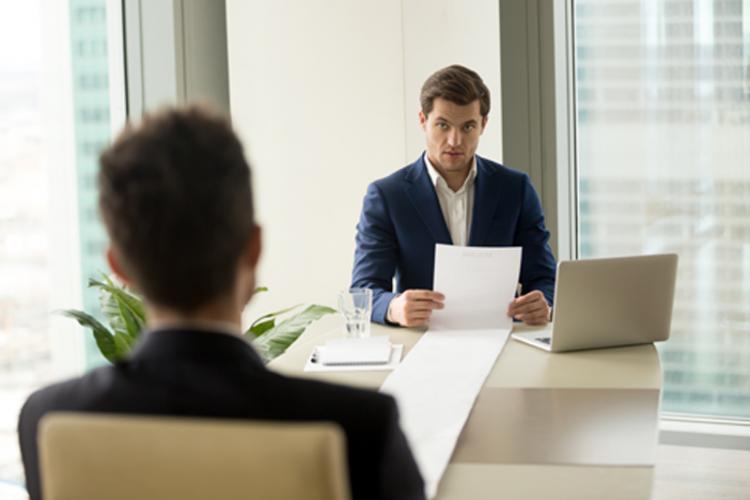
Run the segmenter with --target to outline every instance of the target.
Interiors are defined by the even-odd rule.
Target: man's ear
[[[112,246],[111,245],[107,247],[106,254],[106,259],[111,270],[119,280],[127,286],[132,288],[132,282],[128,275],[125,272]]]
[[[254,225],[251,232],[246,251],[246,261],[255,271],[262,253],[262,231],[260,226]]]
[[[427,116],[422,112],[424,111],[419,111],[419,121],[420,125],[423,130],[427,130],[426,129]]]
[[[482,116],[481,129],[482,134],[488,122],[488,116]]]

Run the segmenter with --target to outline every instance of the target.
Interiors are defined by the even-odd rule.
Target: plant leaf
[[[254,289],[254,293],[268,292],[268,288],[264,286],[259,286]]]
[[[258,320],[246,331],[245,336],[251,339],[251,340],[261,335],[275,326],[275,319],[270,319],[262,322],[258,322]]]
[[[291,311],[301,306],[303,304],[296,304],[296,305],[286,308],[269,313],[263,315],[258,318],[251,324],[250,329],[251,330],[259,323],[264,322],[267,320],[286,313]]]
[[[283,353],[304,331],[310,323],[317,320],[326,315],[337,311],[329,307],[318,305],[310,305],[302,311],[284,320],[258,337],[252,342],[258,352],[266,363]]]
[[[70,309],[61,311],[61,315],[75,319],[82,327],[91,329],[97,345],[103,356],[112,363],[121,358],[124,353],[119,352],[115,342],[115,338],[111,331],[94,317],[82,311]]]
[[[124,323],[120,317],[119,310],[114,294],[109,292],[105,283],[93,279],[89,279],[89,287],[98,288],[100,309],[102,315],[113,331],[120,331],[124,330]]]
[[[89,286],[99,288],[100,292],[100,302],[102,311],[115,335],[120,334],[130,337],[129,345],[134,344],[145,324],[145,310],[142,299],[136,295],[127,291],[124,286],[117,285],[108,277],[102,274],[102,280],[90,279]]]
[[[89,278],[89,286],[103,289],[115,295],[126,304],[133,314],[137,316],[141,321],[145,321],[145,310],[142,298],[136,294],[128,291],[126,286],[116,283],[108,276],[102,273],[102,280],[98,280],[93,278]]]
[[[113,339],[118,354],[116,359],[120,359],[126,356],[132,349],[135,340],[128,335],[121,333],[115,332]]]

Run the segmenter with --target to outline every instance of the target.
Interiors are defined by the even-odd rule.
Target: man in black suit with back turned
[[[99,178],[99,206],[112,243],[106,255],[112,271],[145,298],[148,326],[131,355],[123,361],[91,371],[83,377],[49,386],[30,395],[19,416],[20,444],[31,500],[41,499],[37,438],[39,420],[50,411],[73,411],[292,421],[332,421],[342,428],[346,437],[352,499],[424,499],[423,482],[399,425],[396,403],[391,397],[370,391],[283,376],[267,370],[250,345],[241,337],[241,312],[255,290],[255,271],[261,251],[261,231],[254,221],[249,167],[240,143],[228,123],[204,110],[195,107],[165,111],[146,117],[140,125],[127,128],[101,156]]]

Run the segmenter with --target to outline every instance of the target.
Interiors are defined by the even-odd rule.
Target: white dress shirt
[[[424,160],[429,174],[436,191],[442,213],[454,245],[461,246],[467,246],[471,225],[474,200],[475,182],[477,170],[476,159],[472,158],[472,165],[465,181],[458,191],[453,191],[444,179],[430,162],[425,153]]]

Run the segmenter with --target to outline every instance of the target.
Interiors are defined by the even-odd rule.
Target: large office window
[[[25,1],[0,0],[0,481],[19,484],[23,481],[15,430],[19,409],[29,393],[44,383],[79,372],[97,362],[92,344],[78,326],[54,313],[59,309],[75,307],[97,312],[96,297],[85,288],[87,277],[104,268],[104,234],[95,212],[96,189],[94,179],[98,152],[108,142],[114,119],[111,112],[113,99],[119,102],[116,113],[122,114],[122,85],[111,78],[112,37],[121,37],[121,24],[111,18],[120,14],[110,8],[119,4],[105,0]]]
[[[678,252],[680,260],[671,340],[659,346],[664,372],[663,412],[750,419],[750,0],[575,0],[574,5],[574,41],[577,112],[580,257],[666,252]]]

